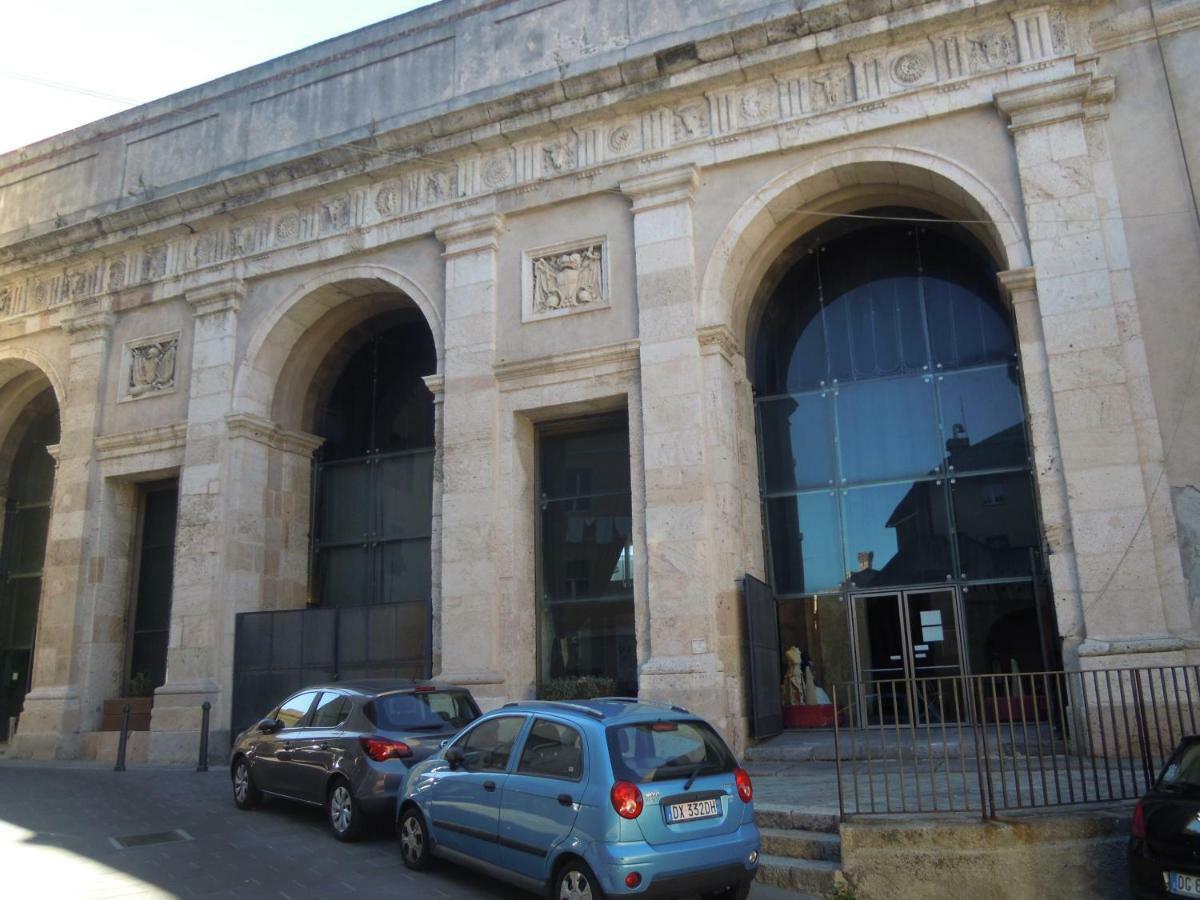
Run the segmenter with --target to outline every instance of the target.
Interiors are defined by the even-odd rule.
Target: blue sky
[[[432,0],[210,0],[186,4],[170,0],[6,0],[2,14],[5,52],[0,61],[0,152],[7,151],[151,100],[425,5]]]

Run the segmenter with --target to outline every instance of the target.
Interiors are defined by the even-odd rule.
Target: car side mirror
[[[451,770],[456,771],[463,765],[464,757],[462,750],[456,747],[452,747],[446,751],[445,758]]]
[[[272,734],[278,731],[282,724],[279,720],[271,717],[267,717],[259,721],[257,729],[260,733],[267,734]]]

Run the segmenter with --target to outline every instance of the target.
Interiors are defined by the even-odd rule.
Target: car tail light
[[[363,749],[371,759],[377,762],[381,762],[391,759],[401,759],[411,757],[413,753],[410,747],[403,742],[379,737],[365,737],[360,739]]]
[[[1131,834],[1133,838],[1143,839],[1146,837],[1146,833],[1144,807],[1144,800],[1139,800],[1135,806],[1132,816],[1131,829]]]
[[[753,798],[753,787],[751,779],[748,773],[743,768],[738,768],[735,773],[735,780],[739,796],[743,802],[750,803]]]
[[[613,785],[610,794],[612,804],[615,811],[622,817],[628,819],[637,819],[643,811],[644,803],[640,789],[632,783],[621,781]]]
[[[414,693],[430,693],[438,691],[435,685],[421,685],[414,688]]]

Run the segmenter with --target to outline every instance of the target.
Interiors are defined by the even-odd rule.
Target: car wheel
[[[402,813],[397,828],[397,833],[402,859],[407,868],[417,871],[428,870],[432,861],[428,835],[422,815],[416,808],[410,807]]]
[[[235,804],[239,809],[248,810],[257,807],[263,801],[262,793],[255,785],[248,761],[244,758],[239,758],[233,769],[232,778],[232,784]]]
[[[360,808],[347,781],[338,777],[331,784],[327,794],[325,807],[326,815],[336,838],[341,841],[350,842],[358,839],[362,831],[362,816]]]
[[[552,900],[603,900],[604,894],[597,879],[586,863],[580,860],[570,860],[558,870],[550,896]]]

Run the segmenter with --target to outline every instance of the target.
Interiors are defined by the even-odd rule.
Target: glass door
[[[859,701],[865,724],[880,725],[944,720],[962,713],[948,708],[940,699],[955,693],[953,688],[942,684],[942,691],[921,682],[931,678],[961,675],[962,671],[957,620],[957,591],[952,588],[936,588],[852,595],[851,602],[860,686]]]

